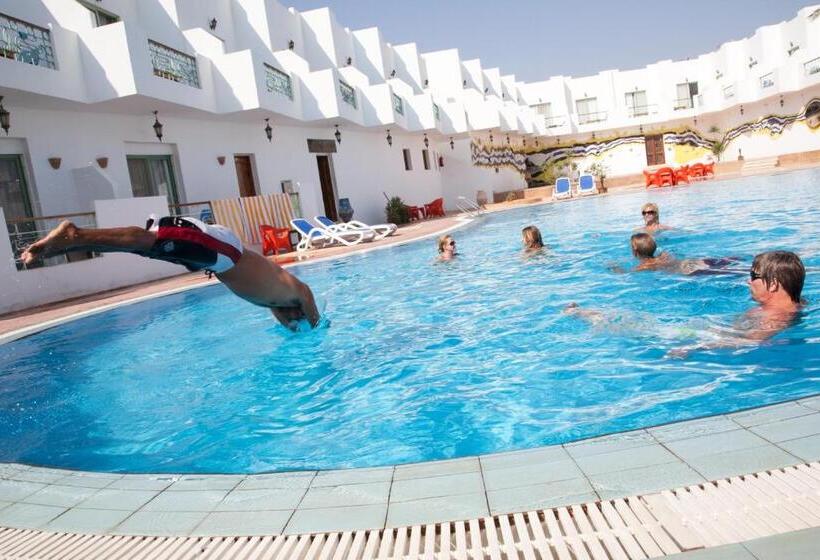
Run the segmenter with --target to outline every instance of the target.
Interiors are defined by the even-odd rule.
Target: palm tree
[[[728,142],[725,136],[723,138],[716,140],[712,141],[711,150],[714,155],[719,162],[721,157],[728,145]]]

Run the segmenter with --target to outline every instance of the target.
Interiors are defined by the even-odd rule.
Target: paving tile
[[[418,478],[423,478],[455,474],[461,474],[471,472],[479,472],[481,468],[478,458],[474,457],[441,461],[436,461],[396,466],[393,480],[404,480]]]
[[[726,416],[721,416],[723,415],[676,423],[649,429],[647,431],[659,441],[666,442],[713,434],[726,431],[738,430],[739,425]]]
[[[790,402],[777,405],[769,406],[732,414],[728,415],[733,421],[745,427],[749,427],[812,414],[813,410],[794,402]]]
[[[121,511],[79,508],[74,508],[67,511],[46,525],[44,530],[59,532],[75,532],[101,534],[110,530],[122,522],[130,515],[133,511]]]
[[[453,496],[461,494],[485,493],[481,473],[464,473],[459,474],[408,480],[394,481],[390,494],[391,503],[446,496]]]
[[[307,490],[303,488],[275,488],[271,489],[247,490],[235,490],[229,493],[222,502],[213,509],[221,511],[246,512],[268,510],[293,510],[298,506]]]
[[[0,463],[0,479],[11,479],[16,475],[23,472],[24,470],[28,470],[28,467],[14,463]]]
[[[322,508],[329,508],[346,506],[386,504],[390,495],[391,482],[377,482],[373,483],[356,484],[331,487],[320,487],[310,488],[299,505],[299,509]]]
[[[106,488],[98,491],[78,505],[79,507],[106,510],[117,510],[136,511],[156,497],[159,492],[147,490],[127,490]]]
[[[665,446],[685,461],[689,458],[713,454],[720,452],[726,452],[770,445],[766,440],[744,429],[730,431],[667,442]]]
[[[180,536],[189,535],[205,518],[207,514],[203,512],[157,512],[141,511],[133,514],[110,532],[120,534],[170,536]]]
[[[778,443],[778,446],[795,456],[807,462],[811,462],[820,460],[820,435],[816,435],[803,438],[795,439],[784,442]]]
[[[6,507],[7,507],[13,503],[11,502],[0,501],[0,510],[1,510]]]
[[[306,489],[316,475],[315,470],[310,472],[265,474],[255,475],[250,475],[237,486],[235,490],[250,490],[273,489],[277,488],[286,489],[290,488],[295,489],[299,488]]]
[[[599,454],[575,456],[575,450],[568,447],[568,450],[575,458],[582,470],[588,474],[610,472],[666,463],[680,462],[681,461],[670,452],[659,444],[653,444],[630,449]]]
[[[386,504],[320,509],[297,510],[284,530],[284,534],[295,534],[313,532],[342,531],[383,528],[388,505]]]
[[[497,469],[504,469],[514,467],[520,467],[535,464],[543,465],[544,464],[566,460],[571,458],[567,451],[560,445],[544,447],[534,449],[501,453],[480,456],[481,469],[485,472]]]
[[[187,491],[181,492],[165,491],[158,495],[150,502],[143,507],[143,510],[147,512],[209,512],[214,511],[219,504],[226,496],[228,492],[224,490],[202,490],[200,491]]]
[[[48,469],[32,468],[33,469],[19,470],[10,476],[11,479],[19,481],[32,482],[46,484],[53,484],[71,474],[69,471],[60,471]]]
[[[444,521],[463,520],[487,516],[489,513],[485,493],[478,494],[466,494],[454,496],[439,497],[405,502],[391,502],[388,507],[387,518],[387,526],[392,527]]]
[[[17,502],[22,500],[28,496],[46,487],[46,485],[41,483],[25,482],[10,480],[0,480],[0,500],[12,502]]]
[[[232,490],[247,477],[239,475],[186,475],[179,478],[169,489],[171,491],[189,491],[212,490]]]
[[[641,494],[646,494],[704,482],[705,478],[688,466],[682,463],[674,463],[670,464],[655,465],[622,471],[592,474],[588,475],[593,487],[600,497],[605,500]]]
[[[394,467],[381,467],[369,469],[353,469],[330,471],[320,471],[313,480],[311,484],[312,487],[327,486],[336,486],[346,484],[350,484],[391,481],[393,476]]]
[[[152,476],[140,476],[130,475],[122,478],[111,483],[106,489],[117,490],[125,490],[162,491],[169,487],[176,479],[172,477]]]
[[[542,509],[597,500],[598,498],[589,482],[583,478],[573,479],[487,492],[490,509],[493,514]]]
[[[542,464],[532,464],[516,467],[489,470],[484,472],[484,480],[487,491],[491,491],[524,486],[531,486],[537,484],[583,477],[583,473],[570,457],[569,459]]]
[[[278,511],[236,512],[216,512],[209,514],[196,528],[191,534],[205,536],[237,536],[276,535],[281,534],[286,524],[293,514],[293,510],[280,510]]]
[[[84,500],[95,494],[98,490],[94,488],[87,488],[56,485],[49,485],[44,488],[28,496],[21,501],[26,503],[55,506],[69,508],[77,505]]]
[[[815,396],[804,399],[797,401],[800,405],[816,410],[820,411],[820,395]]]
[[[622,433],[565,444],[564,448],[574,457],[608,453],[641,447],[654,444],[657,442],[644,430],[635,431]]]
[[[743,546],[752,553],[757,560],[802,560],[818,557],[818,543],[820,543],[820,528],[807,529],[744,542]]]
[[[768,469],[793,465],[801,461],[797,458],[773,446],[767,446],[697,457],[689,459],[686,463],[709,480],[715,480],[737,475],[753,473]]]
[[[665,556],[666,560],[758,560],[740,544],[730,544],[721,546],[713,547]]]
[[[77,487],[102,489],[110,485],[117,480],[121,479],[123,475],[92,474],[78,473],[74,473],[59,479],[60,486],[73,486]]]
[[[772,442],[781,442],[810,436],[820,434],[820,413],[814,413],[809,415],[761,425],[750,428],[751,431]]]
[[[54,519],[67,510],[66,508],[34,504],[17,503],[0,510],[0,525],[7,527],[18,528],[39,528]]]

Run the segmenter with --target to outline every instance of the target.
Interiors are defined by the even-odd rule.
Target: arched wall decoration
[[[524,176],[527,169],[525,153],[509,146],[502,147],[492,146],[487,146],[476,140],[471,140],[471,157],[473,165],[481,167],[507,167],[513,169]]]

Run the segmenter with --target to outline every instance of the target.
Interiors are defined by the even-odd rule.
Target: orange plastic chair
[[[293,250],[290,240],[289,228],[278,228],[268,225],[261,224],[259,227],[260,235],[262,239],[262,253],[266,256],[271,252],[278,255],[280,249],[289,252]]]
[[[424,208],[418,206],[408,205],[404,205],[407,209],[410,221],[423,219],[425,217],[424,212]]]
[[[436,216],[444,217],[445,213],[443,207],[443,198],[437,198],[431,202],[424,205],[424,210],[427,217]]]
[[[675,184],[679,184],[683,182],[690,184],[689,177],[689,170],[688,166],[683,166],[674,170],[674,174]]]
[[[710,162],[712,163],[704,164],[704,179],[707,175],[711,174],[713,177],[714,175],[714,162]]]
[[[645,178],[645,185],[647,189],[653,186],[659,187],[660,183],[657,172],[650,172],[646,170],[642,170]]]
[[[674,186],[675,182],[674,171],[669,167],[664,167],[657,170],[658,182],[658,186]]]
[[[689,174],[690,178],[702,179],[705,175],[704,164],[700,163],[696,163],[689,167]]]

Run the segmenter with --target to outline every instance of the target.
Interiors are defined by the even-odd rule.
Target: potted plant
[[[607,168],[603,163],[599,162],[595,162],[589,167],[588,172],[595,176],[598,181],[598,187],[599,191],[603,193],[607,192],[604,182],[607,174]]]
[[[396,196],[388,199],[385,209],[387,221],[389,223],[393,223],[398,225],[408,223],[410,219],[409,210],[407,206],[400,197]]]

